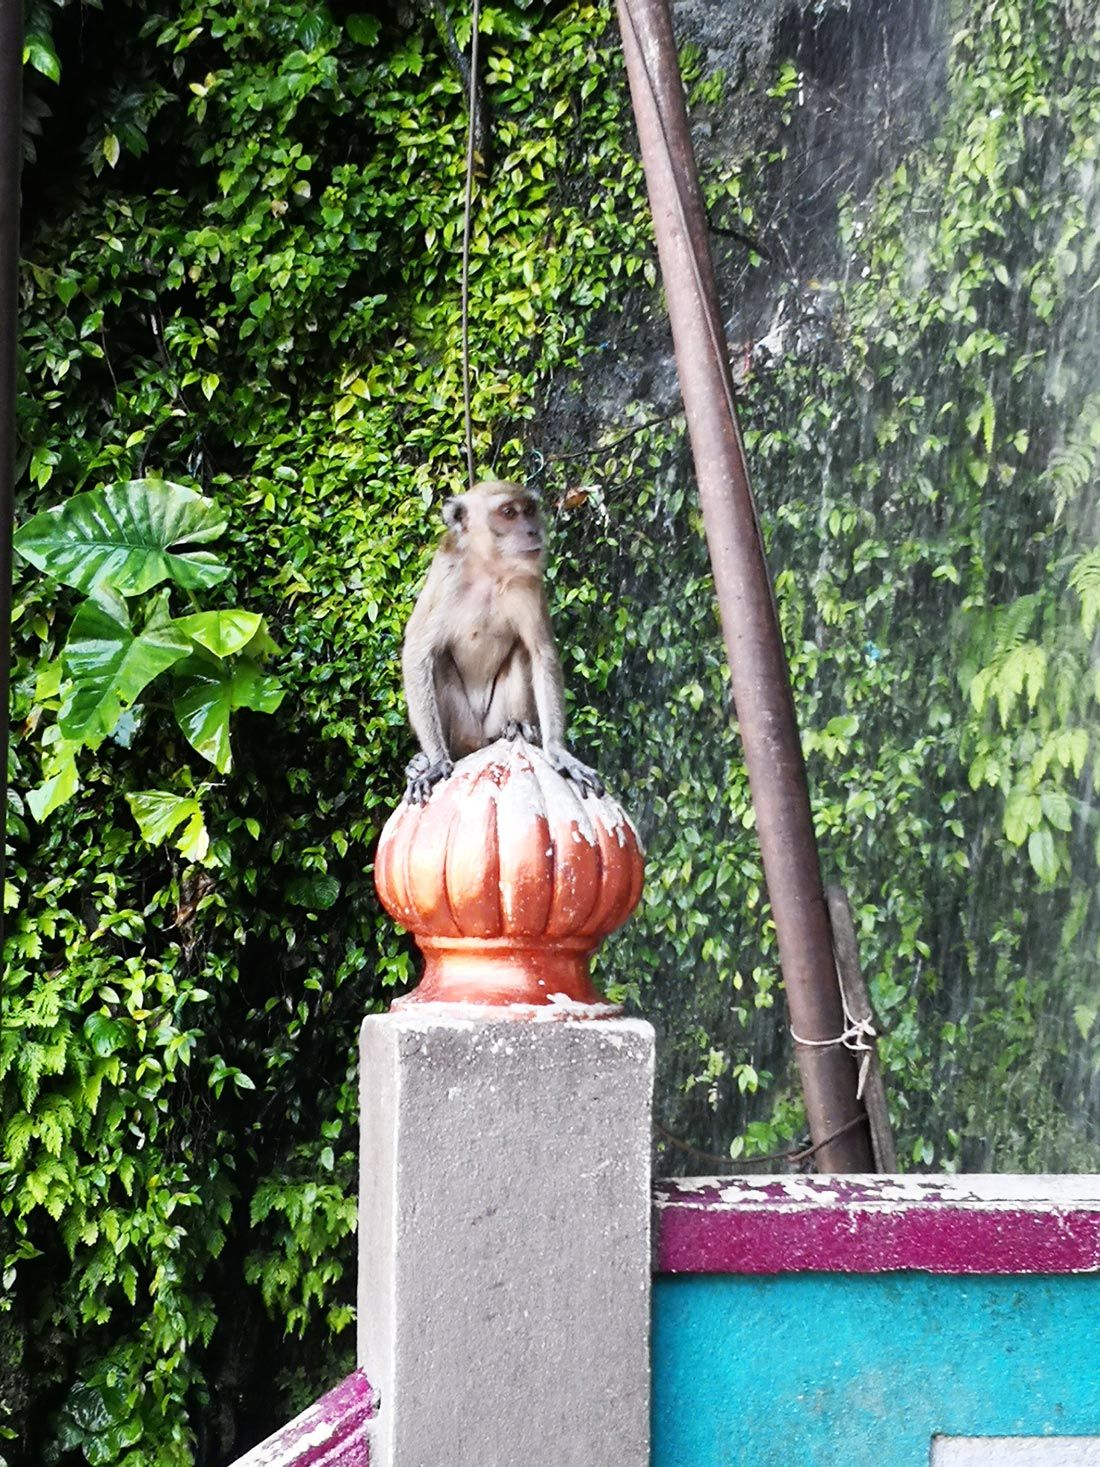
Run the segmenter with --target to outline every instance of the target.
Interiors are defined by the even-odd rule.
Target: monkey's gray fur
[[[554,768],[578,785],[582,794],[604,792],[598,776],[566,750],[563,681],[543,588],[544,532],[536,493],[504,481],[486,481],[446,503],[443,514],[447,526],[406,630],[403,653],[404,682],[410,720],[422,749],[407,767],[407,798],[414,803],[426,802],[434,785],[451,774],[454,761],[502,737],[539,741]]]

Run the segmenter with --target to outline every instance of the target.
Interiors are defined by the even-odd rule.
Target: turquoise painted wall
[[[932,1435],[1100,1435],[1100,1276],[958,1277],[904,1273],[867,1275],[798,1274],[759,1278],[722,1275],[663,1276],[654,1280],[654,1467],[927,1467]]]

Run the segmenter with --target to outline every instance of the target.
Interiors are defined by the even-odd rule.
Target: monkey
[[[604,794],[597,774],[566,751],[563,678],[542,584],[546,551],[538,493],[509,482],[490,480],[446,502],[442,510],[446,528],[406,628],[403,649],[403,677],[410,722],[422,748],[406,769],[406,798],[415,805],[426,802],[435,784],[451,775],[454,761],[503,737],[539,742],[553,767],[578,786],[582,796]]]

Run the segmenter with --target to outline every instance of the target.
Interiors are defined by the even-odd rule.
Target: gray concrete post
[[[361,1037],[361,1134],[359,1362],[379,1397],[372,1433],[371,1467],[644,1467],[649,1459],[650,1128],[654,1046],[652,1027],[636,1019],[573,1019],[549,1011],[534,1018],[507,1017],[507,1011],[429,1005],[365,1019]]]

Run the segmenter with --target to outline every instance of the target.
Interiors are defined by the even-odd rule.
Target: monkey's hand
[[[421,752],[412,759],[406,768],[407,789],[405,797],[410,804],[421,805],[427,802],[435,784],[449,777],[453,771],[453,763],[446,755],[435,761],[431,761],[425,753]]]
[[[538,730],[536,726],[524,721],[514,720],[509,720],[505,725],[502,731],[501,737],[506,740],[513,741],[521,738],[530,743],[538,743]]]
[[[582,798],[587,797],[590,793],[600,798],[604,793],[604,786],[595,771],[571,755],[560,745],[548,745],[544,751],[553,768],[564,777],[570,780],[578,786]]]

